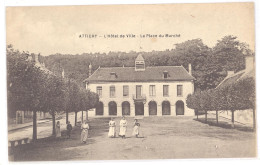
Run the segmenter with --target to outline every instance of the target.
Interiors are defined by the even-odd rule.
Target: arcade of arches
[[[169,101],[163,101],[162,104],[161,109],[162,107],[162,115],[171,115],[171,105]],[[114,101],[112,101],[108,103],[108,109],[109,113],[108,114],[112,116],[116,116],[117,114],[117,103]],[[157,115],[157,103],[154,101],[150,101],[148,104],[149,116],[152,116]],[[184,115],[184,102],[180,100],[178,101],[177,101],[175,105],[176,111],[176,115]],[[130,104],[128,101],[124,101],[123,103],[122,101],[122,115],[125,116],[129,116],[130,114]],[[144,115],[144,105],[142,102],[139,102],[135,103],[135,115]],[[96,116],[100,116],[104,115],[104,104],[101,102],[99,102],[96,107]]]

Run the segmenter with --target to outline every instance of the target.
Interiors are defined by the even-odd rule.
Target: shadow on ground
[[[209,118],[208,118],[206,123],[205,118],[201,118],[197,119],[193,119],[193,120],[206,124],[211,125],[209,126],[214,126],[223,128],[228,129],[233,129],[246,132],[254,132],[254,129],[251,127],[237,123],[234,124],[234,128],[232,125],[229,121],[218,121],[218,124],[216,120],[217,119]]]
[[[12,152],[11,152],[9,147],[9,153],[12,153],[14,162],[15,161],[48,161],[65,160],[69,160],[77,157],[80,152],[88,145],[95,143],[94,138],[102,135],[102,133],[109,131],[106,125],[111,118],[97,118],[90,122],[89,139],[87,140],[87,144],[82,144],[80,141],[80,132],[81,134],[80,124],[74,127],[71,133],[71,138],[67,139],[66,135],[66,131],[62,131],[62,137],[58,138],[50,137],[39,139],[35,142],[27,144],[16,146]],[[45,150],[48,149],[48,152]]]

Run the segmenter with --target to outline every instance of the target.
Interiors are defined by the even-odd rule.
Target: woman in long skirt
[[[109,128],[108,137],[113,137],[113,139],[116,135],[116,130],[115,132],[116,124],[115,122],[112,117],[109,123]]]
[[[121,136],[124,140],[125,138],[127,126],[127,122],[124,116],[120,121],[120,129],[119,136]]]
[[[134,137],[135,135],[137,139],[139,135],[139,130],[140,124],[137,119],[135,119],[134,124],[132,136],[133,135]]]
[[[89,125],[88,126],[86,119],[81,126],[82,131],[81,132],[81,141],[82,143],[86,143],[88,137],[88,133]]]
[[[57,121],[55,129],[56,133],[56,137],[61,137],[60,125],[60,121]]]

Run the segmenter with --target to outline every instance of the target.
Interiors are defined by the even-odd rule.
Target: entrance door
[[[135,103],[135,115],[144,115],[144,104],[142,102],[139,102]]]
[[[176,115],[184,115],[184,105],[183,101],[177,101],[176,104]]]
[[[126,101],[122,103],[122,114],[123,116],[130,115],[130,103]]]
[[[113,101],[111,102],[109,102],[109,115],[117,115],[117,104]]]
[[[96,115],[103,115],[103,110],[104,112],[103,107],[103,103],[101,102],[99,102],[96,107]]]
[[[137,85],[136,88],[136,98],[141,98],[142,94],[141,91],[142,93],[142,86],[141,85]]]
[[[168,101],[163,101],[162,106],[162,115],[171,115],[171,113],[170,102]]]
[[[149,104],[149,115],[157,115],[157,105],[155,101],[150,101]]]

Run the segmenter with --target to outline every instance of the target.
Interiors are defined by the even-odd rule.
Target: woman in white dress
[[[115,127],[116,129],[116,124],[114,120],[113,119],[112,117],[111,120],[109,122],[109,128],[108,137],[110,137],[114,138],[116,136],[116,132]]]
[[[60,125],[60,121],[57,121],[55,128],[56,133],[56,137],[61,137]]]
[[[82,131],[81,132],[81,141],[82,143],[86,143],[88,136],[89,124],[88,126],[86,119],[81,126]]]
[[[121,136],[124,140],[125,138],[127,126],[127,122],[124,116],[120,121],[120,129],[119,136]]]
[[[139,133],[140,124],[137,119],[135,119],[134,124],[133,131],[132,135],[135,136],[136,136],[137,139],[139,135]]]

